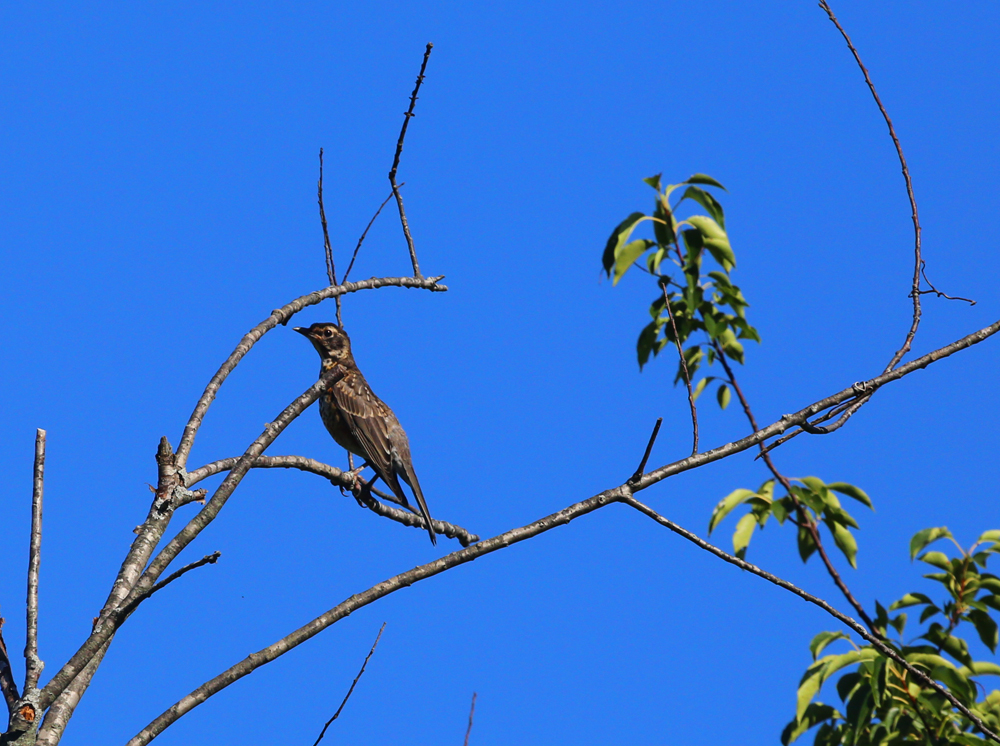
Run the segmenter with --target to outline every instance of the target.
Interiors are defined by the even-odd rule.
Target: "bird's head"
[[[349,337],[338,325],[331,323],[316,323],[307,328],[295,327],[295,331],[308,338],[316,349],[324,363],[347,363],[353,361]]]

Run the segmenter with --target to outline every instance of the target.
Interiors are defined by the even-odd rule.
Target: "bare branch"
[[[396,175],[410,118],[415,116],[414,111],[418,93],[424,79],[425,70],[433,47],[433,43],[427,43],[420,71],[416,80],[415,87],[411,95],[409,107],[405,115],[399,136],[392,166],[388,176],[397,203],[402,227],[407,243],[415,278],[423,278],[421,274],[400,191],[396,181]]]
[[[302,296],[280,308],[272,311],[271,315],[248,332],[212,378],[198,402],[184,429],[183,435],[177,451],[177,466],[184,467],[200,426],[219,389],[231,372],[263,335],[280,324],[284,325],[297,313],[305,308],[346,293],[391,286],[426,289],[435,292],[447,291],[447,287],[439,284],[442,276],[433,278],[413,277],[384,277],[355,282],[347,282]]]
[[[467,729],[464,741],[464,746],[468,746],[473,723],[477,693],[474,691],[472,698]]]
[[[327,274],[330,286],[337,285],[335,266],[331,244],[329,236],[323,196],[324,149],[320,147],[319,154],[319,174],[317,191],[318,195],[318,204],[324,240],[324,246]],[[342,326],[341,309],[341,296],[337,295],[336,300],[336,313],[338,325]]]
[[[353,267],[361,247],[370,229],[389,200],[393,198],[394,191],[381,204],[371,219],[360,237],[356,246],[350,262],[343,276],[343,282],[347,281],[350,272]],[[401,189],[406,182],[399,184],[398,188]]]
[[[140,603],[185,574],[207,564],[215,564],[221,556],[221,552],[217,550],[211,554],[207,555],[200,559],[185,566],[171,574],[164,580],[157,583],[131,600],[120,609],[114,613],[118,621],[118,627],[133,613]]]
[[[791,498],[795,506],[798,524],[809,532],[827,571],[841,592],[872,632],[878,636],[877,629],[863,607],[853,595],[827,554],[816,522],[812,520],[795,494],[788,479],[779,471],[762,443],[760,445],[761,454],[768,468]],[[752,428],[756,431],[758,427],[749,403],[736,380],[734,373],[722,348],[713,340],[717,356],[724,368],[731,384],[735,390]]]
[[[638,467],[628,482],[636,482],[643,476],[646,465],[660,428],[662,423],[662,417],[657,419],[642,458]]]
[[[881,653],[903,667],[912,674],[925,686],[932,688],[943,696],[957,709],[968,718],[990,739],[1000,744],[1000,737],[985,726],[981,720],[951,694],[950,691],[907,662],[901,655],[867,630],[855,620],[840,612],[825,601],[772,574],[767,572],[752,564],[727,553],[659,514],[630,495],[621,498],[620,502],[627,504],[706,551],[725,561],[766,580],[817,606],[847,626],[874,647]]]
[[[21,697],[20,693],[15,682],[6,646],[2,633],[2,628],[5,620],[0,616],[0,689],[7,704],[9,714],[13,714],[18,703]]]
[[[61,740],[63,732],[89,686],[110,645],[110,641],[100,648],[81,673],[78,674],[72,683],[52,704],[47,711],[37,735],[36,746],[56,746]]]
[[[884,372],[892,370],[910,349],[919,325],[922,312],[920,300],[920,279],[923,262],[921,254],[921,232],[916,201],[906,160],[892,122],[882,102],[867,70],[850,38],[837,19],[826,0],[819,0],[819,5],[827,14],[830,20],[840,32],[863,74],[872,95],[887,125],[889,133],[897,153],[901,168],[911,209],[911,217],[914,228],[914,269],[910,296],[913,304],[913,314],[910,328],[902,345],[893,356]]]
[[[39,699],[42,710],[48,706],[70,683],[112,636],[122,621],[119,610],[128,606],[156,583],[160,575],[179,553],[209,524],[214,520],[257,458],[291,422],[318,398],[329,382],[330,376],[324,375],[286,408],[275,420],[267,425],[262,433],[251,445],[230,472],[208,502],[150,563],[125,600],[116,610],[100,618],[87,640],[42,690]]]
[[[44,666],[38,655],[37,627],[38,623],[38,599],[44,482],[46,439],[46,431],[39,428],[36,432],[33,483],[31,528],[30,537],[26,611],[26,643],[24,653],[26,671],[23,690],[26,695],[37,688],[38,680]]]
[[[683,353],[675,320],[667,291],[667,285],[661,279],[660,283],[663,294],[666,309],[673,333],[675,345],[678,353],[688,393],[688,399],[691,413],[693,432],[693,440],[692,455],[697,454],[699,437],[697,413],[690,375],[686,359]]]
[[[358,673],[351,685],[341,704],[333,716],[327,721],[319,735],[313,746],[317,746],[323,739],[328,728],[340,715],[359,680],[365,671],[367,664],[373,655],[386,625],[384,621],[375,640]]]
[[[327,479],[336,486],[352,490],[356,485],[348,472],[315,460],[299,456],[259,456],[250,468],[293,468],[312,473]],[[406,510],[386,505],[373,498],[366,506],[378,515],[388,518],[404,525],[425,530],[426,526],[421,516],[413,511],[412,506],[405,506]],[[479,540],[477,535],[459,526],[440,520],[432,521],[436,533],[458,540],[464,547]],[[238,462],[239,458],[227,458],[208,464],[188,473],[188,484],[192,485],[210,476],[230,469]],[[398,505],[402,504],[398,497],[373,488],[371,492]]]
[[[221,690],[260,667],[272,661],[353,612],[405,587],[496,551],[526,540],[615,502],[620,501],[671,476],[749,449],[825,410],[851,398],[856,394],[852,386],[757,431],[752,435],[711,450],[694,455],[644,474],[638,481],[605,491],[527,525],[516,528],[395,576],[351,597],[275,643],[253,654],[202,685],[169,708],[129,741],[128,746],[142,746],[150,742],[174,722]],[[979,343],[1000,331],[1000,321],[873,379],[867,384],[875,388],[888,384],[954,353]],[[867,636],[864,628],[851,620]],[[837,619],[850,619],[841,615]]]
[[[975,300],[958,296],[951,296],[937,289],[927,276],[925,269],[926,265],[926,261],[921,261],[921,274],[930,289],[920,291],[920,294],[925,294],[934,293],[938,297],[942,297],[949,300],[955,300],[967,302],[972,306],[976,305],[977,301]]]

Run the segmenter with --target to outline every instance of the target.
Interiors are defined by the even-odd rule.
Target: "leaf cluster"
[[[885,746],[908,743],[979,745],[988,742],[973,733],[973,725],[939,693],[926,686],[870,645],[856,647],[844,632],[820,632],[809,646],[814,660],[800,680],[795,718],[784,729],[781,742],[786,746],[817,725],[814,743],[818,746],[842,745]],[[973,660],[966,641],[957,633],[964,623],[971,625],[983,643],[995,654],[998,643],[998,626],[993,614],[1000,610],[1000,578],[985,571],[990,555],[1000,553],[1000,530],[985,531],[968,551],[956,543],[947,528],[939,527],[919,531],[910,542],[910,555],[937,570],[923,576],[941,585],[947,594],[941,604],[922,593],[908,593],[887,608],[876,602],[875,628],[885,638],[894,629],[899,642],[885,640],[908,662],[942,685],[992,729],[1000,728],[1000,690],[988,693],[977,678],[988,675],[1000,675],[1000,664]],[[904,611],[891,617],[890,612],[912,607],[922,607],[918,625],[940,616],[909,641],[903,639],[908,617]],[[854,669],[840,675],[835,687],[844,712],[815,699],[824,683],[846,668]],[[959,549],[953,558],[940,551],[924,551],[929,544],[947,537]],[[847,640],[854,650],[818,657],[827,646],[840,639]]]
[[[696,332],[705,332],[705,338],[682,349],[685,362],[692,379],[702,363],[713,364],[720,349],[728,358],[744,363],[743,339],[760,342],[759,333],[747,322],[745,310],[749,305],[738,286],[732,283],[729,273],[736,267],[736,259],[725,228],[725,216],[721,204],[705,187],[725,189],[718,181],[704,174],[696,174],[679,184],[661,185],[661,174],[643,180],[657,193],[652,213],[633,212],[615,228],[608,240],[603,255],[603,269],[616,285],[631,268],[636,267],[654,277],[660,291],[648,309],[652,319],[640,332],[637,342],[637,355],[640,369],[666,346],[675,344],[675,336],[682,348]],[[679,221],[675,212],[686,200],[699,205],[709,214],[690,216]],[[723,410],[732,398],[729,386],[721,381],[715,395]],[[698,397],[716,377],[706,375],[695,384],[694,395]],[[634,238],[635,231],[645,223],[651,224],[653,238]],[[684,379],[683,367],[679,362],[674,384]],[[679,199],[671,205],[671,195],[681,187],[685,188]],[[706,253],[718,268],[704,267]]]

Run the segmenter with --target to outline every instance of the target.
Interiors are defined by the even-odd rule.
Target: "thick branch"
[[[823,600],[804,591],[793,584],[765,571],[754,565],[727,553],[659,514],[630,495],[621,498],[621,502],[629,505],[674,532],[721,559],[768,581],[819,607],[854,631],[884,655],[902,666],[920,680],[922,684],[933,689],[942,695],[957,709],[974,723],[983,733],[1000,744],[1000,738],[985,726],[980,719],[958,700],[944,687],[910,664],[895,650],[873,635],[855,620],[843,614]]]
[[[0,617],[0,689],[7,704],[9,714],[13,714],[21,696],[16,684],[14,678],[5,642],[2,633],[2,627],[5,620]]]
[[[353,479],[348,473],[337,468],[315,460],[299,456],[259,456],[250,468],[293,468],[312,473],[327,479],[336,486],[352,489],[356,486]],[[373,498],[366,506],[378,515],[385,517],[407,526],[426,530],[426,526],[421,516],[412,512],[412,509],[406,510],[384,504]],[[464,547],[479,540],[479,536],[459,526],[440,520],[432,521],[436,533],[458,540]],[[193,471],[188,473],[188,484],[192,485],[210,476],[230,469],[238,462],[238,458],[227,458],[207,464]],[[371,492],[400,505],[399,497],[373,489]]]
[[[231,372],[263,335],[280,324],[284,325],[297,313],[305,308],[319,303],[324,300],[348,293],[390,286],[427,289],[436,292],[447,291],[447,286],[438,284],[442,277],[425,278],[421,277],[385,277],[353,282],[346,282],[339,285],[322,289],[301,297],[272,312],[270,316],[247,333],[210,381],[190,417],[177,450],[177,466],[184,468],[198,430],[219,389]]]
[[[410,256],[415,278],[422,278],[417,259],[413,241],[409,228],[402,197],[399,187],[396,182],[396,175],[409,122],[413,115],[418,93],[424,79],[424,73],[434,44],[427,43],[420,71],[416,80],[415,87],[411,95],[409,107],[405,115],[399,136],[392,166],[388,176],[398,208],[400,219]]]
[[[738,441],[689,457],[647,473],[636,482],[607,490],[525,526],[516,528],[395,576],[351,597],[275,643],[251,655],[199,687],[169,708],[129,741],[128,746],[140,746],[147,744],[179,718],[224,688],[294,648],[351,613],[405,587],[496,551],[531,538],[611,503],[631,498],[633,493],[649,487],[671,476],[746,450],[816,414],[856,395],[851,387],[813,404]],[[870,386],[878,387],[899,379],[938,360],[983,341],[1000,330],[998,322],[868,382]],[[849,619],[866,640],[870,637],[861,626],[829,607],[839,620]],[[873,645],[886,647],[875,638],[871,638]],[[901,665],[911,669],[909,664],[902,660]]]
[[[26,619],[26,643],[24,653],[26,670],[23,690],[26,695],[37,688],[38,680],[44,665],[38,655],[37,627],[38,623],[38,599],[44,482],[44,477],[46,442],[46,431],[39,428],[36,432],[33,483],[31,526],[27,588]]]

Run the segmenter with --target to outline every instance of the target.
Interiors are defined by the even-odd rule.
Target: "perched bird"
[[[346,450],[363,458],[404,505],[410,506],[399,481],[401,477],[412,489],[433,544],[437,544],[430,514],[412,464],[408,438],[392,410],[374,394],[354,360],[349,338],[342,328],[332,323],[316,323],[308,328],[296,327],[295,331],[307,337],[321,356],[321,375],[332,371],[332,381],[320,398],[320,412],[323,423],[335,441]]]

